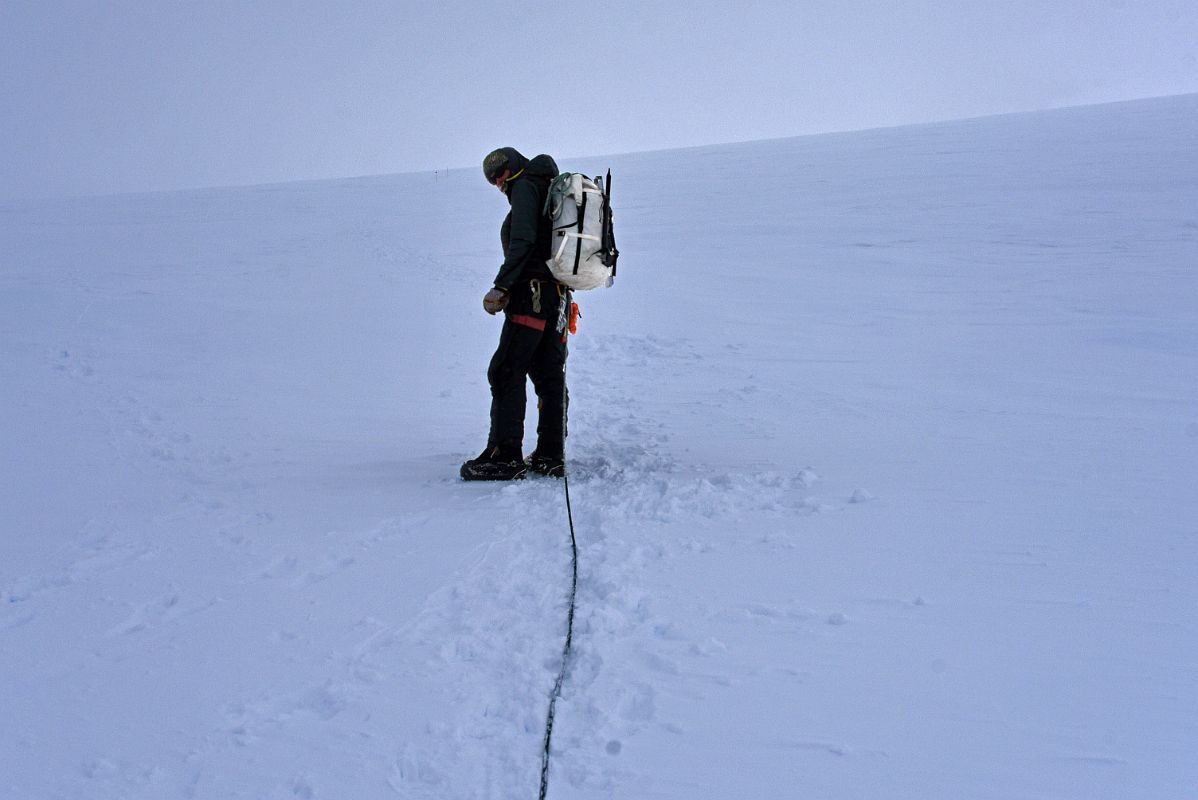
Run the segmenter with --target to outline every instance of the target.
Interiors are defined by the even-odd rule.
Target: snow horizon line
[[[567,162],[648,156],[661,156],[672,153],[684,153],[726,147],[744,147],[824,137],[845,136],[881,131],[893,131],[1000,119],[1004,118],[1084,110],[1198,97],[1196,91],[1059,106],[1044,107],[924,121],[871,126],[862,128],[838,129],[759,139],[734,140],[656,149],[581,155],[554,156],[560,161]],[[302,178],[245,183],[209,184],[153,189],[43,196],[31,196],[0,199],[0,207],[26,202],[51,202],[219,191],[261,189],[426,175],[442,175],[479,169],[478,165],[457,165],[440,168],[433,167],[408,171]]]

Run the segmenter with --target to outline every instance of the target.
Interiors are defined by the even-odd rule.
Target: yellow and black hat
[[[483,168],[484,176],[489,183],[494,184],[497,177],[501,175],[505,169],[509,169],[514,176],[528,164],[527,159],[515,149],[510,147],[505,147],[494,150],[483,159]]]

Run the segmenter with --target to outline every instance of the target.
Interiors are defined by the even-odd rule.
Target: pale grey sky
[[[475,166],[492,147],[506,145],[563,158],[769,138],[1198,91],[1198,3],[1193,0],[971,0],[667,2],[648,0],[465,2],[146,0],[3,0],[0,4],[0,196],[73,194],[253,183]]]

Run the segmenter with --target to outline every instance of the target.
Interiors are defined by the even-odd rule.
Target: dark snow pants
[[[569,312],[570,296],[566,289],[552,280],[518,281],[511,291],[499,344],[487,370],[492,396],[489,446],[502,445],[522,448],[526,405],[526,380],[531,378],[539,403],[537,450],[543,455],[561,456],[564,448],[568,399],[565,383],[565,364],[567,356],[566,330],[558,324]]]

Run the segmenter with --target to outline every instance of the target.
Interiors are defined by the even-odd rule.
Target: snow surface
[[[581,554],[576,648],[557,713],[549,797],[594,798],[1176,798],[1198,796],[1198,147],[1198,95],[951,123],[562,163],[588,173],[612,166],[622,260],[616,288],[579,297],[585,315],[571,349],[571,492]],[[456,467],[483,447],[489,398],[484,373],[499,327],[479,306],[496,266],[504,200],[473,170],[352,180],[19,204],[0,208],[0,470],[0,796],[7,798],[535,798],[545,713],[563,643],[570,544],[561,482],[462,484]]]

